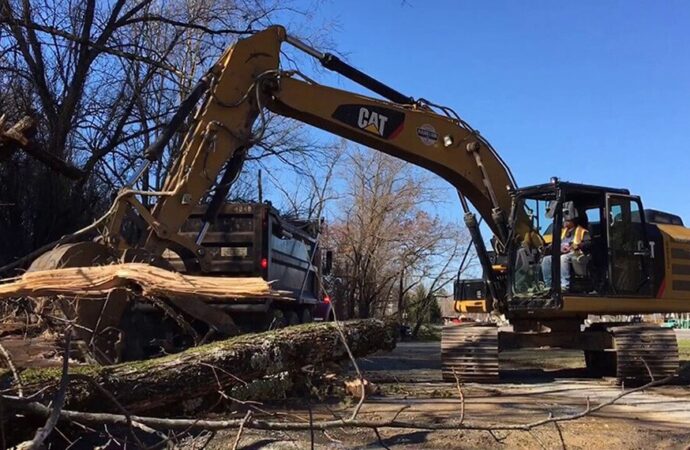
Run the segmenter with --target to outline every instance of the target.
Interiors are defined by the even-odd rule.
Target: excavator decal
[[[338,106],[332,116],[335,119],[353,127],[358,128],[385,139],[394,139],[402,130],[404,125],[405,115],[399,111],[368,105],[346,104]]]
[[[433,126],[429,124],[424,124],[418,127],[416,131],[419,138],[424,145],[430,146],[436,144],[438,138],[438,134]]]

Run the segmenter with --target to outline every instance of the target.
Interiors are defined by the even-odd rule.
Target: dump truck
[[[201,244],[209,261],[208,275],[216,277],[262,278],[270,283],[273,290],[281,293],[281,297],[227,299],[223,298],[207,299],[205,303],[219,314],[229,316],[241,333],[257,332],[311,322],[315,316],[322,321],[325,308],[330,312],[330,300],[326,295],[322,285],[322,275],[330,270],[330,250],[323,257],[319,243],[322,220],[302,220],[281,215],[270,203],[235,202],[222,204],[213,224],[206,229]],[[114,362],[149,358],[162,353],[175,353],[193,345],[192,335],[210,332],[202,317],[194,317],[192,310],[161,313],[161,303],[152,303],[143,298],[132,298],[118,329],[127,344],[117,353],[105,352]],[[180,235],[195,239],[203,227],[203,218],[208,209],[208,205],[197,205],[181,227]],[[171,269],[183,273],[190,272],[176,252],[165,251],[162,256]],[[202,342],[224,336],[214,329],[214,335],[209,334]]]
[[[273,289],[284,292],[286,300],[270,298],[259,301],[255,299],[230,302],[211,302],[212,306],[223,310],[231,315],[239,327],[247,331],[253,331],[311,322],[317,312],[322,320],[323,303],[329,304],[330,300],[322,287],[322,274],[329,272],[332,259],[330,250],[322,253],[319,243],[322,220],[305,220],[281,215],[270,203],[234,202],[222,204],[216,219],[206,232],[201,244],[211,259],[208,275],[228,277],[260,277],[270,282]],[[181,235],[196,238],[203,227],[203,218],[208,206],[199,205],[192,212],[181,228]],[[164,251],[164,256],[175,270],[184,273],[186,269],[178,254]]]

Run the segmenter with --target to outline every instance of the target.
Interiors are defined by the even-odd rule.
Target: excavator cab
[[[509,288],[507,292],[509,309],[536,308],[561,308],[563,295],[594,297],[620,296],[651,297],[653,290],[652,244],[647,236],[647,229],[640,199],[625,190],[562,182],[555,178],[551,183],[523,188],[514,192],[513,221],[519,211],[527,215],[530,225],[529,231],[514,234],[509,241]]]
[[[488,312],[493,309],[510,322],[512,331],[485,324],[444,327],[442,341],[442,363],[444,379],[452,381],[454,376],[480,382],[499,379],[499,352],[512,349],[537,348],[562,348],[582,350],[588,371],[599,376],[614,376],[619,380],[636,382],[669,376],[678,369],[678,349],[675,334],[654,324],[620,320],[621,316],[668,310],[686,309],[683,288],[690,289],[685,283],[690,272],[683,263],[690,258],[685,237],[690,235],[677,216],[644,209],[639,197],[631,195],[627,190],[563,182],[554,178],[551,183],[511,190],[512,202],[506,252],[507,267],[494,268],[483,285],[479,280],[457,282],[455,310],[459,313]],[[480,298],[491,299],[490,283],[495,283],[500,300],[489,302]],[[598,320],[591,315],[617,315],[620,321]]]

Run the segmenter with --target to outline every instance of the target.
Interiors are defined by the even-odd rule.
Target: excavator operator
[[[566,202],[563,206],[563,226],[561,232],[561,255],[560,260],[561,282],[561,289],[565,291],[569,290],[571,278],[571,269],[577,276],[585,276],[587,273],[587,267],[591,245],[591,240],[589,232],[587,228],[578,223],[579,215],[578,211],[575,207],[573,202]],[[552,278],[552,258],[551,254],[546,254],[542,260],[542,270],[544,281],[547,286],[551,286]]]

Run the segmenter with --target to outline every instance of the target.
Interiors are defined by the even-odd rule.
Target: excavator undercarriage
[[[618,382],[632,384],[662,379],[672,376],[677,372],[679,363],[677,342],[674,330],[651,324],[609,323],[596,323],[580,332],[581,322],[573,321],[569,330],[517,331],[500,330],[495,323],[479,323],[451,324],[444,327],[442,337],[442,373],[444,380],[451,381],[461,380],[465,382],[498,382],[500,378],[500,368],[499,351],[534,348],[559,348],[583,351],[587,370],[591,375],[603,377],[615,377]],[[519,321],[512,326],[520,325]]]

